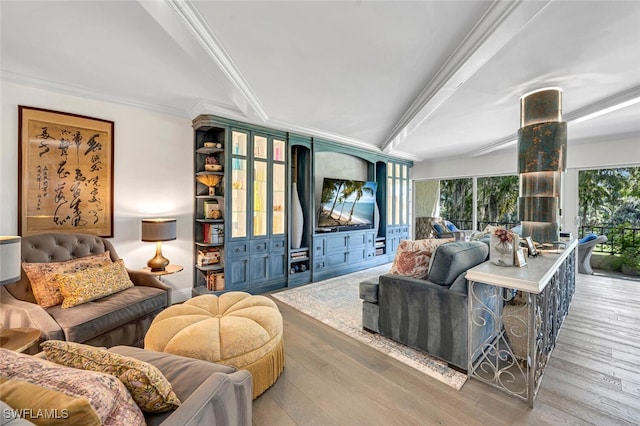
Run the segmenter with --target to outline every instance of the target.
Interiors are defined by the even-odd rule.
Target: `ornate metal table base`
[[[473,337],[484,327],[494,327],[490,337],[475,348],[469,347],[469,360],[468,375],[503,390],[508,393],[524,400],[532,407],[561,327],[566,316],[575,290],[575,245],[571,246],[561,262],[553,265],[547,273],[541,275],[541,291],[537,292],[518,289],[518,280],[514,278],[515,286],[510,288],[510,280],[507,276],[502,283],[492,283],[492,297],[498,300],[498,306],[502,306],[501,312],[495,312],[482,303],[476,292],[476,285],[480,281],[469,278],[469,342],[475,341]],[[494,321],[486,321],[486,315],[492,316]]]

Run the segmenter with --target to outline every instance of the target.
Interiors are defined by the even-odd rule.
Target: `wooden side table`
[[[40,338],[41,334],[40,330],[32,328],[15,328],[11,329],[4,328],[0,330],[0,347],[19,352],[23,352],[27,350],[32,346],[37,343]]]
[[[160,276],[167,275],[179,272],[183,270],[183,266],[177,265],[173,265],[169,264],[163,271],[151,271],[151,268],[147,267],[142,268],[142,271],[156,276]]]
[[[173,274],[181,271],[184,269],[183,266],[179,265],[174,265],[170,264],[162,271],[151,271],[151,268],[147,267],[145,267],[141,269],[143,272],[151,274],[155,276],[161,281],[162,281],[162,276],[167,275]]]

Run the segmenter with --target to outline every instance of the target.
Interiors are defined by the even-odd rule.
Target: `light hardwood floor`
[[[640,282],[578,274],[576,293],[548,366],[533,410],[524,402],[473,379],[467,381],[461,390],[457,391],[375,350],[368,347],[277,301],[284,317],[285,370],[276,383],[253,403],[253,424],[257,426],[268,425],[509,425],[513,424],[558,425],[640,425]]]

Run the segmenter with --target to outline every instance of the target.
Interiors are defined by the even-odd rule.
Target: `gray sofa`
[[[91,302],[65,309],[59,305],[44,309],[36,303],[29,280],[23,270],[20,281],[0,287],[0,321],[6,328],[19,328],[24,327],[40,329],[43,340],[68,340],[91,345],[108,347],[122,345],[142,346],[145,334],[155,316],[170,304],[172,290],[152,275],[138,271],[128,270],[129,277],[135,286]],[[23,262],[38,263],[63,261],[103,253],[108,250],[113,261],[120,259],[112,243],[105,239],[91,235],[71,233],[45,233],[22,238],[21,250]]]
[[[467,370],[468,334],[468,303],[466,271],[471,268],[487,260],[489,250],[485,243],[476,241],[468,242],[457,241],[443,244],[437,248],[431,260],[428,280],[418,279],[386,273],[377,278],[360,283],[360,297],[363,301],[363,328],[378,333],[391,339],[426,352],[462,370]],[[476,292],[483,302],[495,312],[497,302],[495,297],[491,297],[490,287],[480,284],[475,286]],[[474,337],[473,348],[477,348],[483,341],[493,339],[489,334],[493,327],[483,327],[488,332]],[[491,324],[494,320],[487,312],[483,319]]]
[[[159,369],[171,384],[174,391],[182,403],[179,408],[174,411],[144,416],[148,425],[181,426],[212,425],[210,426],[243,425],[252,425],[252,376],[248,371],[187,357],[124,346],[109,348],[109,351],[150,363]]]
[[[200,360],[128,346],[116,346],[107,350],[121,355],[137,359],[155,365],[171,384],[173,390],[182,403],[176,410],[154,414],[145,413],[146,425],[183,426],[209,425],[213,426],[242,425],[249,426],[252,422],[252,376],[248,371]],[[0,424],[16,425],[33,424],[24,419],[11,421],[10,411],[2,411],[0,415]],[[44,359],[44,351],[35,356]]]

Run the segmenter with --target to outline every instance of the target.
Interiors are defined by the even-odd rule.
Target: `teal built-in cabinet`
[[[232,291],[246,291],[254,294],[301,285],[392,261],[399,240],[409,238],[410,208],[409,174],[412,163],[377,152],[346,146],[333,142],[253,125],[210,115],[202,115],[193,120],[195,193],[194,212],[194,295]],[[316,229],[319,190],[323,177],[342,178],[344,173],[353,173],[356,179],[376,181],[377,220],[374,228],[321,233]]]

